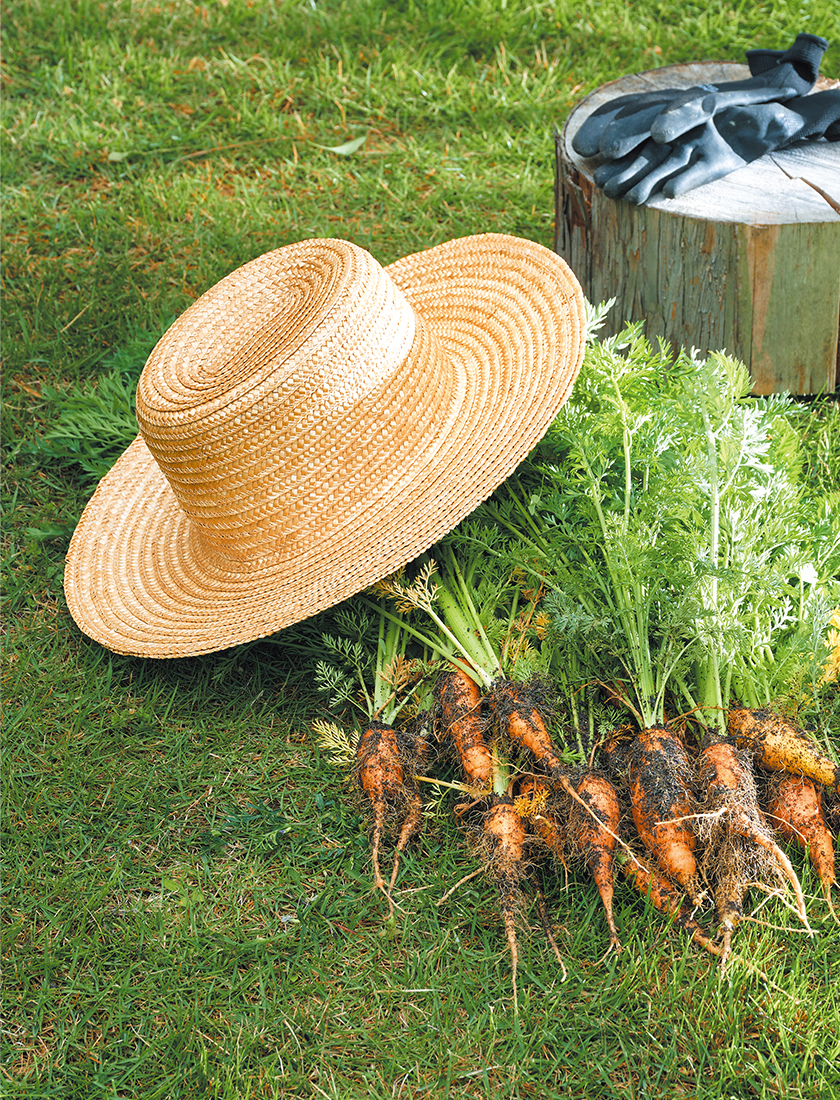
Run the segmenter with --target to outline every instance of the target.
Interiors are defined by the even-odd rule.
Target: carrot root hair
[[[733,914],[740,911],[749,878],[764,873],[772,873],[786,879],[793,890],[797,915],[810,933],[801,884],[787,856],[775,842],[761,812],[749,753],[738,749],[733,739],[710,736],[699,753],[698,774],[706,792],[706,812],[698,815],[698,831],[706,844],[704,866],[709,872],[719,868],[719,884],[716,894],[721,928],[731,936],[735,923]]]

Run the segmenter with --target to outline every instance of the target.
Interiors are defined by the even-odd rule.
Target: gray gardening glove
[[[752,76],[747,80],[695,86],[688,89],[667,89],[631,94],[611,100],[597,109],[586,119],[572,139],[572,147],[579,155],[588,157],[600,155],[616,160],[627,155],[652,136],[656,141],[669,142],[688,130],[707,121],[726,108],[772,101],[780,102],[808,93],[816,80],[822,56],[829,45],[826,39],[802,32],[787,51],[756,50],[747,52],[747,60]]]
[[[785,147],[795,141],[822,137],[830,141],[840,140],[840,93],[839,89],[796,98],[785,103],[766,103],[728,108],[671,143],[665,144],[650,140],[639,151],[620,160],[607,162],[594,171],[595,182],[608,196],[642,204],[660,190],[670,199],[717,179],[757,159],[766,153]]]
[[[707,94],[697,94],[697,90],[690,90],[678,97],[661,112],[651,125],[651,137],[656,141],[665,143],[673,141],[690,130],[710,120],[720,112],[730,108],[772,102],[783,102],[810,92],[817,78],[822,57],[829,44],[826,39],[810,34],[798,34],[792,47],[764,72],[741,82],[725,83],[711,89]]]

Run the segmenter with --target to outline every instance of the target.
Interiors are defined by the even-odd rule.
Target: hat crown
[[[137,415],[142,435],[184,511],[194,521],[194,536],[209,548],[240,558],[278,550],[278,541],[293,550],[295,529],[309,525],[337,482],[352,476],[353,411],[392,386],[417,337],[418,320],[410,304],[382,267],[365,250],[342,240],[306,241],[270,252],[234,271],[197,300],[160,339],[145,366],[137,389]]]

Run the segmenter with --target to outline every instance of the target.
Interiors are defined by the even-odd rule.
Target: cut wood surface
[[[833,391],[837,381],[840,304],[840,143],[808,142],[763,157],[749,165],[675,199],[657,196],[641,207],[607,197],[594,186],[593,176],[600,159],[580,157],[572,148],[572,137],[589,114],[608,100],[628,93],[744,79],[750,75],[747,66],[728,62],[696,62],[625,76],[594,91],[572,111],[561,134],[556,134],[555,249],[571,265],[591,302],[617,298],[606,327],[609,334],[619,331],[626,320],[644,320],[646,336],[702,352],[725,350],[745,361],[752,372],[755,393],[787,391],[799,394]]]

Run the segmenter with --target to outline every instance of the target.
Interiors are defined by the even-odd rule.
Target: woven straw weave
[[[335,604],[402,566],[448,532],[507,477],[543,434],[570,391],[582,358],[586,318],[579,284],[560,257],[529,241],[489,234],[449,242],[381,268],[367,252],[342,240],[303,241],[261,256],[220,281],[189,308],[159,341],[145,367],[136,393],[140,435],[99,485],[79,522],[68,555],[64,586],[72,615],[84,632],[115,651],[159,658],[200,654],[261,637]]]

